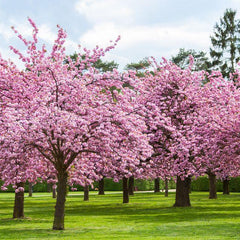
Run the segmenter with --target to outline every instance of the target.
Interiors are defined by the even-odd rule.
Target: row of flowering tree
[[[177,178],[176,201],[174,206],[190,206],[189,190],[192,177],[208,174],[210,183],[210,198],[216,198],[216,177],[223,180],[226,184],[230,177],[239,176],[239,156],[238,141],[237,137],[239,133],[237,128],[239,124],[238,118],[239,116],[239,73],[238,69],[229,80],[224,79],[221,73],[214,71],[210,74],[204,71],[198,72],[191,71],[192,62],[187,70],[182,70],[173,64],[165,61],[161,65],[157,65],[155,73],[147,78],[152,87],[157,89],[153,90],[151,96],[157,104],[161,106],[161,111],[170,117],[174,130],[166,131],[167,128],[155,130],[155,135],[150,142],[154,148],[154,153],[153,157],[158,175],[163,179],[170,176]]]
[[[31,41],[26,39],[13,28],[28,50],[23,53],[13,47],[10,47],[19,57],[25,65],[25,70],[20,70],[11,62],[0,58],[0,129],[1,133],[0,144],[0,177],[4,182],[3,188],[11,184],[16,188],[14,217],[23,217],[24,184],[26,181],[35,182],[39,179],[57,182],[58,188],[53,227],[57,230],[64,229],[64,210],[68,185],[79,184],[86,187],[105,177],[110,177],[117,181],[122,179],[124,184],[124,195],[123,202],[128,202],[127,182],[130,177],[141,178],[163,178],[176,177],[177,185],[175,206],[190,206],[189,191],[191,178],[206,174],[223,178],[238,175],[239,166],[238,133],[239,127],[238,104],[240,96],[237,85],[223,79],[220,73],[215,72],[210,75],[204,72],[195,72],[191,70],[193,59],[188,69],[183,70],[164,59],[159,65],[153,58],[151,71],[139,76],[134,71],[120,72],[116,70],[104,73],[99,72],[93,64],[115,46],[119,38],[110,46],[105,49],[97,47],[91,51],[84,49],[73,59],[65,54],[64,44],[66,37],[65,31],[58,26],[58,35],[49,53],[44,46],[39,46],[37,35],[38,30],[33,21],[28,19],[33,28],[33,37]],[[236,71],[235,82],[239,76]],[[204,86],[203,81],[208,82]]]

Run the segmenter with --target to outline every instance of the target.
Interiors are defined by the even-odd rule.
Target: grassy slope
[[[170,193],[169,197],[165,198],[162,193],[158,194],[150,193],[137,193],[130,199],[130,203],[123,206],[121,194],[108,194],[104,196],[90,195],[90,202],[83,202],[83,197],[76,193],[72,193],[67,197],[65,224],[66,230],[62,231],[52,231],[53,212],[55,200],[51,198],[49,193],[35,193],[33,198],[26,197],[25,202],[25,214],[28,219],[18,220],[14,220],[10,219],[12,215],[13,199],[14,195],[11,193],[0,193],[0,239],[68,239],[153,239],[202,239],[222,239],[240,239],[240,194],[236,193],[229,196],[224,196],[220,193],[217,200],[208,200],[208,193],[198,193],[192,192],[191,197],[192,208],[173,208],[174,198],[174,193]]]

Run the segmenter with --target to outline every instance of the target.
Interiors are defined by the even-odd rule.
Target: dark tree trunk
[[[24,218],[24,191],[19,191],[21,192],[15,193],[15,200],[14,205],[13,218]],[[24,187],[24,183],[20,182],[22,183],[17,183],[17,188],[22,187],[22,188]]]
[[[155,179],[154,182],[154,191],[155,193],[160,192],[160,178],[159,177]]]
[[[176,190],[176,197],[174,207],[189,207],[192,205],[190,204],[189,191],[191,182],[191,178],[185,178],[183,181],[178,175],[177,179]]]
[[[47,192],[50,192],[48,193],[52,192],[52,184],[48,183],[47,184]]]
[[[56,186],[54,183],[52,186],[52,198],[57,198],[57,195]]]
[[[56,230],[63,230],[64,228],[64,221],[65,209],[65,205],[67,190],[67,172],[65,171],[61,171],[63,172],[58,173],[58,181],[57,194],[57,198],[56,202],[54,220],[53,225],[53,229]]]
[[[128,184],[128,178],[123,177],[122,181],[123,187],[123,203],[129,203],[129,199]]]
[[[33,185],[30,181],[29,183],[29,197],[32,197],[33,189]]]
[[[104,189],[104,178],[102,178],[99,182],[99,186],[98,184],[99,190],[98,195],[104,195],[105,194]]]
[[[134,195],[134,176],[131,176],[128,181],[128,189],[129,195]]]
[[[231,180],[225,179],[223,181],[223,194],[229,195],[230,194],[229,187],[229,181]]]
[[[212,173],[208,173],[209,179],[209,199],[217,199],[216,183],[216,175]]]
[[[168,179],[166,177],[165,182],[165,197],[168,197]]]
[[[89,201],[89,185],[85,185],[87,186],[84,186],[84,201]]]

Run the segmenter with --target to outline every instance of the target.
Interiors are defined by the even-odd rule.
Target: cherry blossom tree
[[[196,96],[201,87],[204,76],[203,72],[195,72],[191,71],[191,64],[188,69],[182,70],[174,64],[163,59],[163,61],[159,64],[153,61],[153,71],[147,75],[145,81],[149,95],[148,101],[157,109],[158,115],[154,127],[150,128],[154,136],[149,140],[155,151],[152,157],[156,171],[156,177],[160,176],[164,179],[167,177],[171,177],[175,176],[177,179],[177,186],[175,206],[190,206],[189,192],[191,177],[200,174],[200,167],[196,162],[194,156],[194,146],[191,142],[191,138],[193,134],[193,123],[196,117],[195,110],[197,107]]]
[[[0,110],[0,129],[1,133],[0,142],[0,177],[3,181],[2,190],[6,190],[10,184],[15,190],[15,200],[14,205],[13,218],[24,218],[24,186],[26,182],[36,183],[37,179],[45,174],[40,174],[42,157],[34,149],[30,149],[24,142],[21,136],[21,131],[17,131],[22,124],[22,120],[18,116],[18,107],[19,99],[18,99],[22,77],[21,72],[15,72],[16,67],[13,63],[0,59]],[[11,112],[11,118],[8,112]],[[16,127],[13,129],[11,125]]]
[[[52,164],[57,175],[58,189],[55,211],[53,229],[60,230],[64,229],[64,212],[66,197],[67,185],[70,168],[81,166],[84,172],[84,165],[76,164],[91,153],[109,161],[117,162],[121,159],[129,164],[138,163],[139,159],[144,160],[151,155],[152,149],[148,142],[148,137],[145,133],[146,127],[143,117],[135,113],[138,106],[138,96],[141,89],[141,83],[134,83],[128,74],[121,74],[116,70],[105,73],[98,73],[91,64],[96,61],[108,51],[114,48],[119,38],[110,46],[105,49],[97,47],[91,51],[86,49],[79,53],[79,57],[73,62],[69,56],[67,65],[64,44],[66,37],[66,32],[58,26],[58,35],[50,53],[44,46],[39,46],[37,36],[38,30],[34,22],[30,18],[29,21],[33,28],[33,40],[27,40],[13,28],[15,32],[27,47],[26,53],[22,53],[14,47],[10,47],[25,64],[26,71],[22,71],[2,60],[2,66],[6,69],[10,68],[12,73],[9,81],[13,81],[14,87],[18,89],[18,94],[14,95],[14,99],[9,107],[4,108],[1,118],[2,123],[11,121],[8,125],[8,129],[13,133],[13,145],[19,135],[23,145],[28,147],[29,151],[37,151],[48,162]],[[133,89],[124,87],[124,83],[132,84]],[[77,179],[84,181],[87,177],[79,175]],[[14,124],[14,119],[19,119],[18,124]],[[19,76],[19,80],[15,82],[15,76]],[[128,169],[123,170],[128,176]],[[124,162],[119,167],[124,167]]]
[[[238,140],[237,135],[237,128],[238,122],[236,118],[238,116],[239,94],[239,88],[231,81],[227,81],[223,78],[221,72],[213,71],[208,77],[208,83],[205,84],[198,96],[199,97],[198,104],[199,102],[198,119],[195,121],[194,126],[195,137],[194,142],[198,160],[209,177],[209,198],[213,199],[217,198],[216,189],[216,178],[222,179],[224,181],[228,181],[231,176],[239,176],[239,159],[237,147]],[[234,77],[238,76],[236,71],[236,73]]]

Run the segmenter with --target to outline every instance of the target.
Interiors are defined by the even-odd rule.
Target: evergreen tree
[[[143,77],[144,75],[144,71],[148,69],[150,66],[150,62],[149,64],[148,58],[145,58],[136,63],[131,63],[126,65],[125,69],[128,70],[134,70],[138,73],[136,75],[140,77]]]
[[[188,67],[189,63],[189,55],[192,55],[194,58],[194,63],[193,70],[195,71],[204,70],[208,70],[210,65],[210,63],[208,57],[206,56],[206,52],[200,51],[198,52],[193,49],[185,50],[184,48],[180,48],[178,53],[176,56],[172,56],[171,59],[171,61],[181,68],[184,69],[185,69]]]
[[[119,65],[119,64],[114,61],[109,61],[111,62],[105,61],[101,60],[103,59],[98,59],[98,60],[93,63],[92,62],[92,67],[94,67],[94,68],[99,70],[101,72],[113,71],[113,69],[117,69]],[[70,55],[70,58],[74,61],[76,61],[78,56],[77,53],[73,53],[75,54]],[[68,64],[68,60],[67,59],[63,62],[66,64]],[[83,60],[85,56],[82,56]],[[86,66],[86,68],[88,67],[90,66]]]
[[[214,31],[215,29],[213,36],[209,37],[211,38],[212,47],[210,49],[210,55],[212,59],[212,69],[221,71],[224,77],[229,77],[230,73],[234,72],[236,64],[240,59],[240,20],[236,18],[236,11],[231,9],[227,9],[224,14],[223,18],[220,18],[220,22],[215,24]]]
[[[98,59],[94,64],[93,62],[93,66],[101,72],[113,71],[111,70],[116,69],[117,69],[119,65],[119,64],[113,61],[107,62],[109,61],[103,61],[100,59]]]

